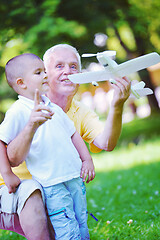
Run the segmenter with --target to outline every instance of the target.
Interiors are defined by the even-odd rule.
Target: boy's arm
[[[35,95],[34,104],[35,102],[34,108],[31,113],[31,115],[29,121],[21,133],[13,140],[8,144],[7,148],[7,152],[10,163],[13,167],[17,166],[23,162],[26,158],[30,149],[30,148],[34,135],[38,128],[40,126],[49,119],[51,119],[53,114],[49,107],[48,107],[44,105],[40,105],[40,101],[39,92],[40,91],[36,90]]]
[[[13,173],[10,165],[9,162],[7,155],[6,147],[4,142],[0,141],[0,154],[1,152],[0,157],[1,155],[0,162],[0,171],[5,183],[8,188],[8,192],[10,193],[14,193],[15,192],[17,188],[20,183],[20,179]]]
[[[73,143],[79,154],[82,161],[82,165],[81,172],[80,176],[83,178],[83,181],[86,181],[87,178],[87,184],[95,178],[95,174],[93,161],[86,145],[81,137],[77,131],[71,137]],[[87,177],[88,175],[88,179]]]

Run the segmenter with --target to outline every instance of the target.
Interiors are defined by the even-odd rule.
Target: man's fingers
[[[40,99],[39,90],[37,88],[35,91],[34,101],[34,105],[35,107],[40,104]]]

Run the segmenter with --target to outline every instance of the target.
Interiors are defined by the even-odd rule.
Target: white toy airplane
[[[116,51],[105,51],[100,53],[94,54],[83,54],[82,57],[89,57],[96,56],[99,62],[104,66],[104,70],[74,74],[68,76],[69,80],[73,82],[78,84],[91,83],[96,86],[97,84],[98,86],[97,81],[104,81],[108,80],[112,83],[116,83],[115,77],[123,77],[135,72],[156,64],[160,61],[160,55],[155,52],[141,56],[123,63],[118,65],[112,58],[114,58],[116,54]],[[131,91],[133,95],[137,98],[148,95],[152,94],[154,92],[149,88],[144,88],[145,84],[144,82],[140,82],[131,87]]]

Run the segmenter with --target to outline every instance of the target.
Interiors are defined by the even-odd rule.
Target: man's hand
[[[40,98],[38,89],[37,88],[35,92],[34,103],[34,107],[31,113],[30,120],[29,118],[29,122],[28,124],[36,131],[40,125],[41,125],[48,120],[52,118],[53,114],[54,114],[50,108],[42,104],[40,104]]]
[[[17,188],[19,185],[21,181],[20,180],[12,171],[9,173],[3,174],[3,178],[6,185],[8,189],[9,194],[16,192]]]
[[[82,161],[82,165],[80,177],[83,178],[83,182],[89,183],[91,181],[95,178],[95,174],[94,165],[92,159],[90,161],[88,160],[89,161],[86,160]],[[88,179],[87,177],[88,175]],[[87,182],[86,180],[87,178]]]
[[[127,77],[122,77],[124,78],[118,78],[114,79],[117,81],[112,86],[114,90],[113,100],[112,102],[112,106],[114,106],[123,105],[124,103],[128,98],[130,96],[131,82]]]

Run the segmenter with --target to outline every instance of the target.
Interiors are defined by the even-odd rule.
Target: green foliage
[[[79,1],[69,0],[27,0],[22,3],[21,0],[9,0],[6,5],[6,0],[1,0],[0,19],[0,67],[3,67],[8,59],[23,52],[32,52],[42,57],[45,51],[54,44],[61,43],[68,43],[74,46],[79,50],[80,54],[86,52],[96,52],[108,49],[113,49],[117,51],[117,61],[121,62],[137,56],[145,54],[154,51],[160,52],[160,19],[159,15],[160,7],[160,0],[147,0],[143,1],[135,0],[116,0],[112,1],[98,0],[83,0]],[[108,38],[105,47],[96,46],[93,42],[96,33],[102,33],[107,34]],[[82,60],[85,65],[93,59],[87,58]],[[151,109],[154,101],[156,106],[156,100],[150,97]],[[5,78],[0,75],[0,83]],[[148,86],[150,87],[154,89],[154,86]],[[146,81],[146,77],[142,80]]]
[[[159,114],[155,114],[146,118],[140,119],[138,118],[133,121],[130,122],[123,125],[122,133],[121,135],[117,146],[125,146],[131,143],[136,144],[136,145],[152,137],[152,138],[158,136],[156,135],[160,135],[160,128],[157,126],[160,126],[160,116]]]
[[[106,33],[107,29],[111,27],[116,31],[115,36],[120,40],[123,47],[129,52],[137,52],[139,53],[151,51],[157,48],[159,36],[159,16],[160,4],[158,0],[147,0],[143,3],[137,0],[128,0],[122,1],[116,0],[112,1],[84,0],[80,1],[54,0],[55,1],[47,0],[34,1],[30,0],[24,1],[23,6],[20,0],[16,0],[8,1],[7,6],[4,0],[1,1],[0,20],[0,42],[4,44],[11,39],[21,35],[24,41],[28,42],[29,49],[41,55],[42,55],[41,48],[46,49],[52,45],[61,42],[68,42],[74,45],[82,51],[94,51],[98,50],[97,47],[93,45],[94,34],[98,32]],[[121,38],[121,28],[128,25],[128,31],[132,33],[132,38],[136,45],[136,48],[131,48],[128,42],[128,36]]]

